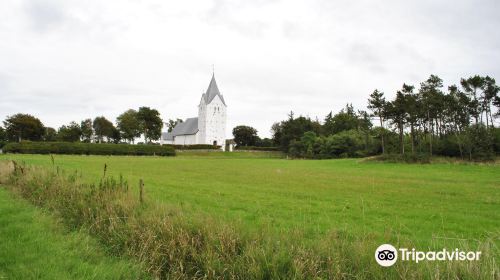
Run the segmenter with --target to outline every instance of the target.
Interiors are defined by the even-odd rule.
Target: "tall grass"
[[[0,279],[4,280],[13,279],[26,279],[49,280],[60,279],[83,280],[96,280],[151,279],[135,261],[125,257],[109,257],[97,241],[85,232],[73,231],[69,232],[59,220],[42,209],[38,209],[25,200],[16,198],[0,185]]]
[[[488,239],[481,243],[479,248],[466,248],[469,244],[463,244],[462,250],[482,250],[483,258],[477,262],[431,262],[415,264],[407,262],[399,262],[391,268],[382,268],[374,261],[374,250],[380,245],[370,233],[360,236],[353,236],[344,231],[334,231],[319,239],[309,240],[305,232],[299,229],[284,232],[268,229],[259,229],[252,233],[245,231],[237,223],[231,224],[220,222],[216,218],[201,214],[187,216],[181,209],[148,200],[146,186],[146,199],[140,203],[138,184],[130,184],[121,176],[117,179],[109,177],[103,171],[103,176],[96,185],[83,183],[79,172],[66,173],[55,166],[48,168],[33,167],[15,163],[9,182],[10,189],[36,205],[56,213],[70,229],[85,230],[99,239],[110,254],[131,256],[141,263],[153,277],[163,279],[360,279],[498,279],[500,273],[494,258],[499,255],[494,240]],[[396,246],[411,246],[408,240],[400,240],[397,233],[388,232],[386,238]]]

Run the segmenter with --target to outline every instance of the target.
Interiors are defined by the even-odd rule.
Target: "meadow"
[[[262,232],[282,238],[300,230],[301,244],[313,244],[331,234],[350,240],[369,239],[371,244],[389,243],[410,246],[421,250],[449,248],[477,249],[487,243],[493,246],[492,251],[487,252],[493,260],[498,259],[498,249],[500,233],[500,166],[496,164],[480,164],[438,163],[424,165],[374,162],[361,159],[319,160],[287,160],[274,153],[204,153],[186,152],[174,157],[78,156],[54,155],[54,163],[68,174],[75,173],[87,182],[97,182],[103,175],[106,164],[106,176],[118,177],[122,175],[128,180],[130,187],[138,192],[137,185],[140,179],[144,179],[146,200],[180,209],[185,218],[205,216],[222,224],[231,224],[241,232]],[[52,158],[47,155],[8,155],[1,155],[0,159],[13,159],[27,164],[52,168]],[[365,250],[374,253],[374,246]]]
[[[141,267],[132,261],[108,256],[95,239],[82,232],[68,232],[55,218],[25,201],[16,198],[0,187],[0,279],[132,279],[147,278]]]

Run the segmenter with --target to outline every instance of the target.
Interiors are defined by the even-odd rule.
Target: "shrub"
[[[490,160],[494,159],[495,155],[494,148],[494,136],[491,130],[489,130],[485,125],[479,124],[468,127],[466,133],[467,135],[465,143],[466,149],[469,154],[469,159],[474,160]]]
[[[350,130],[348,131],[343,131],[327,137],[321,136],[318,137],[314,132],[306,132],[300,140],[301,141],[291,140],[289,147],[289,155],[293,157],[297,157],[323,159],[335,158],[356,157],[361,157],[377,153],[378,143],[372,139],[371,135],[355,130]]]
[[[493,137],[494,149],[496,154],[499,155],[500,155],[500,128],[493,128],[492,131]]]
[[[334,157],[355,157],[360,155],[364,147],[363,138],[361,134],[355,130],[351,130],[349,131],[343,131],[337,134],[332,135],[326,139],[325,144],[321,152],[324,155]]]
[[[433,154],[445,156],[450,157],[459,157],[461,156],[457,138],[455,135],[445,135],[441,139],[437,138],[434,140],[433,149]],[[427,141],[425,144],[428,145]]]
[[[279,147],[269,147],[251,146],[236,146],[235,150],[248,151],[280,151]]]
[[[62,142],[21,142],[19,143],[9,143],[3,147],[3,152],[8,153],[37,154],[58,154],[103,155],[147,155],[170,156],[175,156],[175,150],[170,147],[154,145],[139,145],[117,144],[78,143]]]
[[[409,153],[404,153],[406,154],[385,154],[380,156],[376,158],[377,160],[390,162],[399,163],[403,162],[408,163],[430,163],[431,159],[430,154],[424,153],[417,153],[413,154]]]
[[[175,149],[176,150],[220,150],[221,148],[221,146],[206,144],[202,144],[184,145],[165,144],[161,146],[171,147]]]

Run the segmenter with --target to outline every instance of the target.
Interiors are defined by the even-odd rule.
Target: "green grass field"
[[[144,276],[140,267],[131,261],[110,257],[104,252],[97,242],[84,233],[76,232],[68,232],[51,216],[44,213],[27,202],[14,197],[0,186],[0,279],[138,279]]]
[[[179,207],[188,213],[201,213],[210,215],[225,222],[236,224],[248,231],[265,228],[283,235],[289,230],[299,229],[306,232],[306,238],[313,242],[319,236],[332,232],[342,232],[354,237],[369,235],[381,242],[400,242],[410,244],[420,249],[450,247],[466,243],[473,247],[488,238],[493,238],[497,245],[500,232],[500,165],[455,164],[445,163],[426,165],[369,162],[356,159],[314,161],[310,160],[289,160],[278,158],[269,153],[181,153],[178,157],[153,157],[55,156],[55,163],[67,172],[81,171],[85,180],[96,182],[102,176],[105,163],[108,174],[117,177],[122,173],[132,186],[136,185],[140,178],[144,178],[147,198]],[[53,166],[49,155],[1,155],[0,159],[13,159],[36,165]]]

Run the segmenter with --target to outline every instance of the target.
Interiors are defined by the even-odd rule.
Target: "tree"
[[[156,109],[152,109],[148,107],[140,107],[138,113],[138,118],[146,143],[150,142],[153,140],[158,140],[161,135],[161,131],[163,123],[159,113]]]
[[[46,127],[45,130],[44,136],[43,137],[43,141],[49,142],[56,141],[57,139],[57,132],[54,128],[50,127]]]
[[[350,130],[352,129],[356,129],[358,121],[353,108],[352,105],[347,104],[346,107],[332,117],[332,112],[329,113],[325,119],[323,127],[323,131],[325,135],[330,135],[338,133],[342,131]]]
[[[232,132],[233,134],[234,140],[238,146],[255,146],[258,139],[257,132],[257,130],[249,126],[240,125],[235,127]]]
[[[470,103],[470,99],[464,92],[460,91],[456,85],[452,85],[448,87],[449,94],[445,98],[445,116],[447,116],[447,124],[449,122],[450,132],[454,134],[457,141],[461,159],[464,157],[463,152],[463,146],[464,142],[463,135],[465,130],[468,126],[470,122],[469,114],[468,109],[468,104]]]
[[[60,127],[58,132],[57,135],[58,140],[66,142],[79,142],[82,135],[82,133],[80,125],[75,122],[72,122],[68,125],[64,125]]]
[[[493,104],[494,105],[496,100],[499,98],[498,94],[500,90],[500,87],[496,85],[496,80],[488,76],[487,75],[484,79],[484,90],[482,98],[482,102],[483,108],[486,114],[486,124],[487,128],[489,126],[488,121],[488,116],[489,114],[489,119],[492,127],[494,127],[494,117],[493,117],[491,105]]]
[[[496,116],[500,116],[500,96],[496,96],[493,102],[493,103],[497,108],[498,106],[498,110]]]
[[[485,82],[483,77],[476,75],[467,79],[461,79],[461,84],[464,90],[472,99],[469,105],[470,112],[474,118],[477,125],[479,121],[479,117],[481,114],[481,107],[478,96],[478,90],[483,90]]]
[[[291,140],[299,141],[305,132],[311,131],[319,135],[322,129],[321,124],[316,120],[315,122],[308,117],[299,116],[298,118],[294,118],[293,112],[290,112],[288,120],[282,122],[278,125],[273,125],[273,139],[275,143],[280,146],[283,151],[288,151],[290,143],[293,141]]]
[[[103,116],[99,117],[96,117],[93,122],[93,128],[95,132],[97,139],[99,143],[102,143],[104,137],[111,138],[113,135],[113,131],[114,127],[112,123]]]
[[[385,129],[384,122],[386,115],[386,107],[387,105],[385,100],[384,93],[376,89],[370,96],[368,100],[368,109],[372,110],[374,116],[378,117],[380,122],[380,127]],[[382,151],[383,155],[385,152],[384,137],[383,129],[380,134],[381,140]]]
[[[466,132],[468,145],[470,147],[469,154],[469,160],[477,159],[482,160],[491,160],[495,158],[495,154],[493,148],[493,136],[490,129],[487,129],[485,125],[481,123],[476,125],[475,124],[468,127]]]
[[[403,91],[397,91],[396,97],[394,101],[390,102],[388,106],[388,112],[393,124],[397,127],[399,135],[400,153],[403,154],[405,153],[404,144],[404,129],[406,122],[407,113],[406,108],[406,99]],[[406,85],[404,83],[403,87],[404,89]]]
[[[491,158],[496,146],[494,120],[499,113],[495,114],[495,106],[500,106],[500,98],[498,94],[500,90],[494,79],[488,76],[482,77],[477,75],[461,80],[462,90],[455,85],[449,86],[447,92],[442,91],[443,81],[436,75],[431,75],[428,79],[420,84],[419,92],[414,94],[414,87],[404,84],[402,89],[398,91],[394,100],[386,103],[385,109],[381,104],[383,95],[378,91],[374,91],[368,101],[368,107],[376,117],[382,109],[386,114],[385,119],[390,120],[389,125],[395,128],[399,135],[399,141],[392,142],[397,138],[389,135],[390,131],[384,131],[386,137],[384,139],[385,150],[398,146],[401,154],[405,153],[405,142],[408,138],[413,154],[418,143],[418,150],[422,152],[422,135],[428,144],[428,150],[431,156],[435,151],[439,155],[464,157],[464,154],[468,154],[469,159],[486,159]],[[335,116],[330,114],[325,121],[325,125],[329,122],[334,123]],[[376,129],[370,132],[379,134]],[[364,116],[360,111],[357,116]]]
[[[433,149],[433,138],[435,127],[439,132],[440,126],[439,128],[437,119],[441,116],[444,109],[443,94],[441,90],[443,86],[443,81],[439,77],[435,75],[431,75],[425,82],[421,83],[419,94],[420,103],[423,107],[421,112],[422,116],[421,117],[425,125],[425,130],[427,133],[429,140],[429,148],[430,154],[432,157]]]
[[[326,116],[322,130],[325,135],[330,135],[338,133],[344,131],[356,129],[357,130],[364,130],[368,129],[371,124],[370,120],[367,122],[362,112],[358,115],[353,108],[352,104],[348,104],[341,111],[332,117],[332,113],[331,112]]]
[[[121,137],[129,142],[134,143],[135,138],[140,137],[141,133],[141,125],[139,120],[138,111],[130,109],[120,115],[117,119],[117,127],[119,131]]]
[[[44,134],[45,129],[41,121],[37,118],[31,115],[19,113],[14,115],[10,116],[3,122],[4,124],[8,140],[13,141],[19,141],[26,140],[37,141],[41,140]]]
[[[276,122],[271,126],[271,130],[270,131],[272,136],[272,140],[274,145],[280,145],[280,142],[282,134],[282,122]]]
[[[259,136],[255,144],[255,146],[262,147],[273,147],[274,145],[273,140],[269,138],[262,138],[262,140]]]
[[[405,122],[410,126],[411,150],[413,155],[415,151],[415,135],[416,133],[415,128],[419,119],[420,114],[419,109],[417,105],[419,103],[418,96],[413,93],[414,86],[404,84],[403,87],[402,92],[404,95],[404,104],[406,113],[405,118]]]
[[[80,125],[81,133],[81,137],[82,141],[87,143],[91,142],[93,133],[93,124],[91,119],[86,119],[82,121],[81,121]]]
[[[168,123],[166,124],[168,128],[168,132],[172,132],[173,128],[178,124],[183,122],[183,120],[178,118],[175,120],[169,119]]]
[[[112,142],[116,144],[120,143],[121,139],[122,139],[120,131],[117,128],[113,127],[111,135],[108,139],[108,142]]]
[[[0,126],[0,141],[6,141],[7,139],[7,135],[5,129]]]

